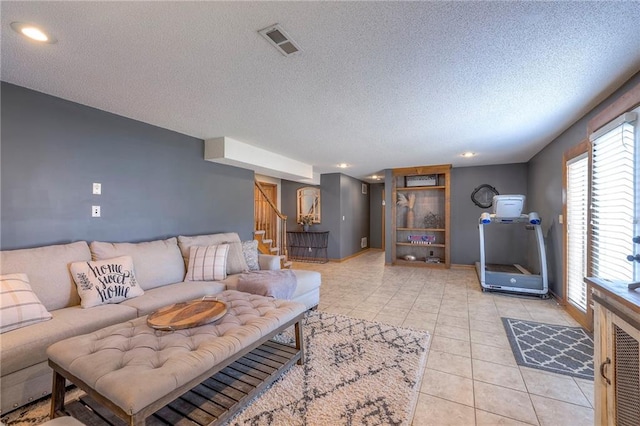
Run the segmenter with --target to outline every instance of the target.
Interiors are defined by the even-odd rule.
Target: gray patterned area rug
[[[425,366],[430,337],[427,332],[418,331],[317,311],[308,313],[303,327],[306,356],[304,365],[295,365],[244,410],[229,421],[228,425],[353,425],[358,424],[381,425],[410,425],[417,400],[418,392]],[[1,420],[8,425],[40,424],[48,419],[49,400],[47,399],[4,416]],[[67,400],[77,399],[80,390],[67,392]],[[280,335],[280,340],[290,340],[290,335]]]
[[[594,378],[593,359],[594,349],[592,336],[580,327],[571,327],[559,325],[554,325],[509,318],[502,318],[510,344],[518,365],[534,368],[590,380]]]

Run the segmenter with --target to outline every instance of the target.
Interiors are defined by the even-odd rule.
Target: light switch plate
[[[100,195],[101,193],[101,183],[93,183],[92,188],[93,188],[93,192],[91,192],[95,195]]]

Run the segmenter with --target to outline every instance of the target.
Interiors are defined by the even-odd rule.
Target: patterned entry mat
[[[580,327],[572,327],[540,323],[510,318],[502,318],[510,344],[518,365],[544,370],[551,372],[592,380],[594,376],[593,357],[594,352],[593,339],[589,333]]]

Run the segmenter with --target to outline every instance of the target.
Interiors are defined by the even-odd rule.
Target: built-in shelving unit
[[[392,219],[394,242],[392,246],[392,256],[393,264],[400,265],[443,267],[450,268],[450,175],[451,165],[435,165],[393,169],[393,196]],[[412,258],[416,260],[406,260]]]

